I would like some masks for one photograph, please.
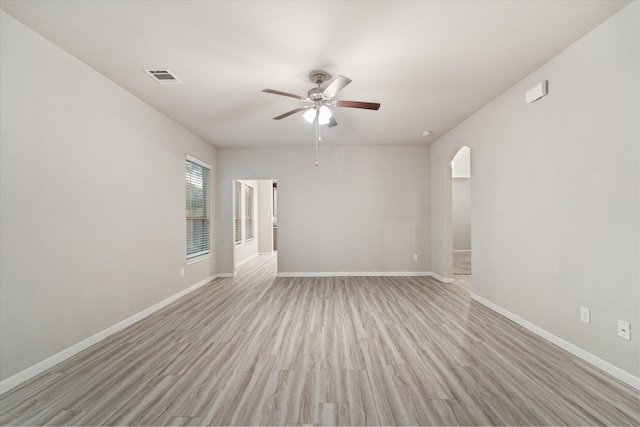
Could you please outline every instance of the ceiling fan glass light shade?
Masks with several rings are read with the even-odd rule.
[[[318,117],[320,126],[321,125],[325,125],[329,123],[332,116],[332,112],[331,111],[327,106],[324,105],[320,107]]]
[[[303,115],[304,119],[310,123],[313,123],[314,120],[316,115],[316,109],[314,108],[312,109],[308,109]]]
[[[317,113],[319,120],[319,125],[325,125],[329,123],[332,116],[332,111],[326,106],[324,105],[320,107],[307,110],[303,115],[304,119],[310,123],[313,123]]]

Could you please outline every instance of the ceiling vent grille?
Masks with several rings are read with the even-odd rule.
[[[169,69],[144,69],[144,71],[156,81],[160,84],[182,84],[182,81],[175,76]]]

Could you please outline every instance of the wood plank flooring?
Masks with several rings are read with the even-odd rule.
[[[472,261],[472,253],[469,251],[453,251],[453,275],[471,275],[472,273],[471,265]]]
[[[422,277],[361,277],[275,278],[275,256],[262,256],[240,268],[238,278],[216,280],[0,397],[0,425],[636,425],[640,424],[638,392],[473,301],[469,297],[469,275],[449,285]]]

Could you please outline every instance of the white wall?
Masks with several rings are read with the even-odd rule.
[[[457,151],[451,162],[452,170],[452,177],[457,178],[471,178],[471,170],[470,149],[468,146],[464,146]]]
[[[405,272],[424,272],[430,270],[429,219],[429,150],[427,146],[347,147],[325,147],[320,150],[320,167],[316,169],[313,144],[309,142],[309,147],[261,149],[255,148],[238,149],[222,148],[217,151],[220,200],[218,215],[218,264],[220,272],[231,272],[233,268],[231,256],[233,249],[231,191],[232,179],[278,179],[278,273]],[[418,261],[413,262],[413,254],[418,254]],[[309,127],[311,138],[314,130]]]
[[[453,250],[466,251],[471,251],[471,231],[470,227],[471,221],[470,202],[471,178],[453,178],[452,183],[452,221],[453,243]]]
[[[216,161],[214,148],[190,133],[121,88],[27,28],[0,10],[0,85],[1,159],[0,200],[1,210],[0,239],[0,378],[5,379],[215,274],[215,257],[185,266],[185,155],[189,154],[215,166]],[[179,274],[184,265],[185,277]]]
[[[273,180],[260,180],[258,183],[258,251],[262,254],[273,254]]]
[[[471,196],[474,264],[474,293],[637,378],[640,371],[639,249],[640,221],[639,196],[639,92],[639,4],[637,0],[598,27],[431,145],[433,270],[445,276],[451,275],[449,254],[451,250],[450,196],[445,189],[450,187],[450,162],[458,147],[468,145],[472,150],[473,191]],[[524,92],[542,79],[549,79],[549,95],[533,104],[524,104]],[[617,319],[629,321],[633,332],[631,342],[616,337]],[[592,325],[579,322],[579,306],[591,308]]]

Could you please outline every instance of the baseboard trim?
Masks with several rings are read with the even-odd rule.
[[[243,265],[258,257],[259,255],[260,254],[256,252],[256,253],[251,255],[244,259],[236,263],[236,267],[242,266]]]
[[[276,275],[279,277],[352,277],[356,276],[363,277],[404,276],[430,276],[430,272],[280,272]]]
[[[431,272],[430,271],[430,276],[443,283],[453,283],[455,279],[453,278],[446,278],[435,273]]]
[[[472,251],[469,249],[455,249],[451,252],[456,253],[469,253]]]
[[[430,271],[394,271],[372,272],[367,272],[278,272],[277,277],[351,277],[355,276],[366,277],[432,277],[444,283],[451,283],[455,279],[450,279],[444,278]]]
[[[236,273],[220,273],[216,275],[216,278],[234,278],[236,277]]]
[[[471,298],[481,304],[511,320],[544,339],[560,347],[630,386],[640,391],[640,377],[637,377],[619,368],[579,347],[561,338],[556,336],[542,328],[479,296],[472,292]]]
[[[220,276],[214,275],[199,282],[171,296],[160,302],[155,304],[112,326],[90,337],[85,339],[74,345],[0,382],[0,394],[7,392],[48,369],[62,362],[104,339],[142,319],[161,309],[180,298],[211,282],[211,281]]]

